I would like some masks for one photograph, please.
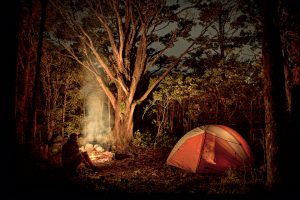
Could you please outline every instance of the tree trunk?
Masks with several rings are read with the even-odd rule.
[[[298,152],[299,150],[299,146],[298,142],[300,141],[300,125],[299,121],[300,117],[300,77],[299,68],[294,68],[293,73],[293,81],[291,92],[291,105],[290,122],[289,127],[291,127],[290,130],[291,133],[289,137],[290,145],[291,147],[290,152]],[[289,166],[290,166],[289,173],[290,171],[289,178],[290,176],[291,189],[296,193],[298,193],[300,174],[298,167],[298,163],[300,162],[300,157],[298,156],[293,156],[293,159],[289,159],[288,167]]]
[[[286,119],[287,113],[285,89],[284,70],[283,60],[281,50],[281,45],[278,27],[276,26],[278,2],[273,0],[264,0],[263,5],[263,40],[262,49],[264,72],[264,93],[265,115],[265,132],[267,171],[267,186],[272,191],[277,191],[284,188],[279,187],[285,182],[284,178],[284,170],[281,164],[284,164],[283,155],[285,151],[285,141],[287,132],[286,127]]]
[[[31,3],[28,8],[30,11],[28,16],[22,16],[23,18],[20,22],[20,32],[18,35],[19,40],[18,49],[16,71],[16,97],[15,102],[16,106],[15,110],[16,120],[16,129],[18,137],[18,144],[26,144],[26,133],[27,127],[29,123],[29,111],[32,107],[32,89],[33,85],[32,80],[34,76],[35,70],[32,64],[36,58],[35,51],[36,53],[35,39],[37,38],[34,37],[35,33],[34,23],[37,19],[35,18],[37,10]]]
[[[24,66],[22,77],[23,79],[23,84],[19,83],[16,83],[17,87],[16,104],[16,129],[18,136],[18,143],[20,144],[24,144],[26,143],[25,134],[26,127],[28,124],[29,111],[31,108],[31,101],[32,97],[30,93],[32,86],[29,76],[33,76],[33,70],[29,70],[32,68],[28,65]],[[19,75],[20,71],[17,66],[17,74]],[[30,62],[30,56],[28,56],[28,62]]]
[[[98,123],[101,125],[99,126],[102,131],[105,126],[104,122],[102,121],[104,120],[103,113],[105,112],[106,113],[104,110],[104,103],[105,103],[102,99],[99,103],[100,109],[99,118],[97,123]]]
[[[291,131],[290,138],[291,144],[290,142],[291,148],[291,152],[299,152],[299,146],[298,142],[300,141],[300,125],[299,121],[300,117],[300,84],[295,84],[292,89],[291,110],[291,125],[290,123]],[[290,163],[288,163],[288,166],[292,166],[291,167],[289,171],[290,173],[289,177],[290,177],[291,188],[294,192],[298,192],[300,174],[298,166],[300,161],[300,156],[295,155],[291,158],[293,159],[289,159]]]
[[[48,142],[52,137],[54,132],[55,126],[55,116],[57,101],[59,95],[58,82],[57,76],[55,81],[52,81],[52,78],[50,78],[50,82],[51,80],[52,82],[51,86],[52,84],[51,90],[52,88],[51,97],[51,102],[50,119],[50,128],[47,137]]]
[[[114,117],[114,127],[113,132],[114,140],[114,147],[115,147],[117,151],[122,152],[126,151],[128,149],[130,142],[133,137],[133,116],[136,104],[137,103],[132,103],[126,96],[121,88],[118,88],[118,98],[116,104],[115,102]]]
[[[253,101],[251,101],[250,106],[249,116],[247,117],[249,125],[249,130],[248,137],[250,142],[252,143],[254,140],[253,134],[255,130],[254,125],[254,120],[253,105]]]
[[[110,131],[112,126],[111,119],[111,109],[110,102],[107,100],[106,99],[108,110],[108,126]]]
[[[287,102],[287,108],[290,113],[291,111],[291,100],[292,96],[291,91],[292,79],[289,65],[287,55],[288,57],[288,53],[285,51],[284,50],[285,54],[284,52],[286,58],[284,58],[284,67],[285,83],[285,87]]]
[[[127,150],[129,146],[130,142],[133,137],[133,114],[135,106],[136,105],[126,106],[125,112],[123,109],[125,108],[119,104],[117,104],[115,108],[114,127],[113,131],[113,135],[115,140],[115,144],[114,145],[117,151],[122,152]]]
[[[34,129],[35,120],[34,116],[37,109],[38,93],[40,82],[39,77],[40,79],[41,63],[42,52],[43,40],[44,28],[45,24],[46,14],[47,0],[41,0],[41,8],[42,6],[41,15],[41,19],[39,28],[39,35],[37,51],[37,57],[36,70],[34,79],[33,92],[33,99],[32,103],[33,107],[29,112],[29,126],[26,132],[26,143],[30,144],[33,143],[35,138],[33,137],[35,133],[33,127]]]
[[[66,110],[67,98],[67,85],[64,85],[63,88],[63,98],[62,113],[62,124],[61,131],[61,135],[63,139],[64,142],[65,126],[65,114]],[[85,111],[84,108],[83,111]],[[85,112],[84,113],[85,115]]]

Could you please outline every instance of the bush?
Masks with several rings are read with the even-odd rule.
[[[264,182],[264,178],[261,174],[260,169],[259,169],[251,167],[249,168],[245,168],[244,170],[238,169],[230,169],[226,170],[222,176],[217,180],[215,182],[210,184],[210,188],[208,193],[219,194],[245,194],[255,192],[262,189],[263,187]]]
[[[133,144],[135,146],[144,148],[149,147],[154,147],[152,148],[161,147],[165,147],[172,148],[177,141],[177,139],[175,136],[171,136],[166,134],[164,134],[158,137],[153,136],[153,134],[152,134],[147,131],[143,133],[140,132],[140,130],[138,130],[134,133]]]
[[[166,147],[171,148],[174,146],[177,141],[177,138],[175,136],[171,136],[166,134],[163,134],[163,135],[155,139],[154,143],[154,147],[158,147],[158,146],[162,147]]]
[[[154,139],[152,135],[148,132],[143,133],[143,134],[139,131],[141,130],[137,130],[134,134],[133,142],[133,146],[134,144],[135,146],[145,148],[153,145],[153,139]]]

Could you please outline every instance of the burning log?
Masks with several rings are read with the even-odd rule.
[[[94,152],[90,152],[89,155],[91,159],[94,163],[103,163],[112,161],[114,158],[114,153],[106,151],[105,152],[101,152],[93,151]]]
[[[112,161],[114,159],[115,155],[113,152],[106,151],[100,146],[96,144],[95,145],[88,143],[87,144],[79,148],[83,152],[87,152],[89,156],[93,163],[97,164],[98,163],[103,163]]]

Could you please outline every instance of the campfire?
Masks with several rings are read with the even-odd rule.
[[[102,147],[97,144],[93,145],[93,144],[88,143],[85,145],[80,147],[80,150],[84,152],[87,152],[90,158],[95,164],[100,163],[104,163],[112,161],[114,158],[115,154],[112,152],[104,150]]]

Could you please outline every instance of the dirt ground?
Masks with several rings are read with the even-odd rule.
[[[83,167],[79,168],[81,177],[84,179],[90,180],[95,183],[95,189],[108,192],[111,191],[133,193],[162,193],[201,192],[201,187],[198,188],[193,182],[203,183],[208,181],[208,176],[202,176],[184,171],[171,166],[166,165],[166,161],[167,157],[170,152],[170,149],[142,149],[136,148],[131,150],[128,154],[117,154],[113,161],[106,163],[96,165],[100,168],[99,172],[94,172]]]
[[[189,172],[167,165],[166,160],[171,150],[167,148],[157,148],[159,149],[133,147],[125,154],[116,154],[114,161],[98,164],[99,171],[93,171],[85,167],[83,164],[79,166],[77,176],[66,176],[59,166],[54,166],[45,161],[35,162],[31,168],[32,173],[29,177],[21,178],[17,185],[17,191],[19,195],[48,195],[52,196],[59,195],[65,195],[82,196],[93,195],[100,196],[104,194],[108,195],[125,194],[160,194],[167,195],[194,194],[198,195],[243,194],[259,194],[263,193],[263,188],[259,181],[253,181],[253,178],[249,179],[250,175],[245,173],[232,173],[225,172],[221,174],[197,174]]]

